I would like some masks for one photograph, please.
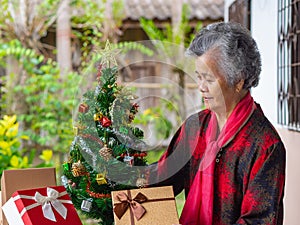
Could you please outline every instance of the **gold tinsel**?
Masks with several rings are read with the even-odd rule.
[[[112,157],[112,149],[108,147],[106,146],[108,145],[104,145],[104,147],[102,147],[99,151],[99,155],[106,161],[110,160]]]

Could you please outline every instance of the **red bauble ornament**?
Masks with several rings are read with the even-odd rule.
[[[138,155],[142,158],[147,156],[147,153],[145,152],[142,152]]]
[[[137,103],[134,103],[132,107],[133,107],[133,108],[137,113],[139,106]]]

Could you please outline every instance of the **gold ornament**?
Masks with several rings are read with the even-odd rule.
[[[73,130],[75,135],[76,136],[82,133],[82,129],[83,130],[87,127],[82,124],[77,123],[73,126]]]
[[[107,146],[105,143],[104,147],[102,147],[99,151],[99,155],[106,161],[110,160],[112,157],[112,149],[108,147]]]
[[[72,173],[74,177],[76,177],[84,175],[85,171],[86,173],[86,168],[84,166],[81,162],[80,159],[77,163],[73,163],[72,166]]]
[[[79,133],[79,128],[76,126],[75,127],[74,125],[73,130],[76,137]]]
[[[136,186],[139,188],[143,188],[147,186],[148,184],[147,180],[144,178],[140,178],[142,177],[138,178],[136,182]]]
[[[106,184],[107,184],[107,181],[105,177],[105,174],[99,173],[101,174],[97,174],[96,176],[96,180],[99,185]]]
[[[99,113],[94,114],[94,121],[99,121],[103,118],[103,114],[99,112]]]
[[[106,65],[107,67],[116,66],[117,66],[117,63],[115,58],[116,56],[120,51],[121,50],[116,49],[112,49],[111,45],[108,39],[106,42],[105,48],[104,49],[99,51],[101,56],[101,63],[102,65]]]

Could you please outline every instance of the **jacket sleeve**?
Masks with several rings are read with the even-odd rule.
[[[252,168],[249,175],[248,182],[244,191],[244,195],[241,207],[241,215],[235,224],[258,224],[281,225],[283,224],[283,201],[285,178],[285,164],[286,156],[285,149],[281,141],[275,144],[274,144],[258,156],[253,164]]]
[[[173,137],[166,151],[162,156],[157,163],[151,164],[148,168],[149,178],[149,182],[150,186],[165,186],[169,185],[173,186],[174,194],[177,195],[183,190],[184,186],[184,179],[185,175],[184,175],[188,165],[189,157],[186,151],[185,152],[186,147],[185,128],[184,123],[177,131]]]
[[[185,190],[187,193],[190,182],[191,176],[191,161],[193,153],[196,151],[200,136],[200,131],[202,126],[202,120],[207,117],[209,111],[204,111],[207,113],[194,114],[189,117],[176,132],[171,141],[167,150],[156,164],[149,166],[152,167],[150,174],[150,179],[149,179],[153,186],[172,185],[174,190],[175,195],[179,194],[184,188],[188,188]]]

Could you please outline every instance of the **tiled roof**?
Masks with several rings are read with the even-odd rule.
[[[171,13],[172,11],[171,6],[175,2],[172,0],[124,0],[125,4],[124,5],[126,16],[129,19],[136,20],[142,17],[149,19],[155,19],[163,20],[171,18]],[[223,18],[224,10],[224,0],[183,0],[183,3],[187,3],[189,5],[190,13],[190,18],[193,18],[201,20],[210,19],[216,20],[217,19]]]

